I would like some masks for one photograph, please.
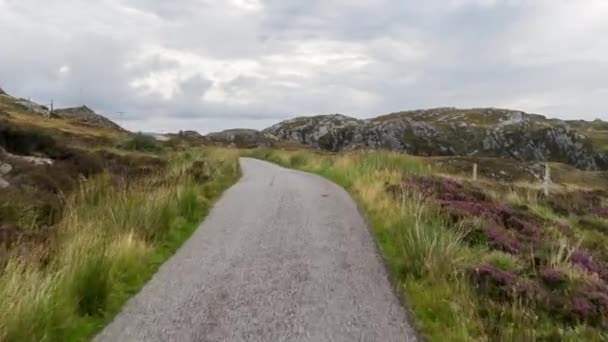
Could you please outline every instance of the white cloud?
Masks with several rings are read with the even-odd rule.
[[[565,118],[593,118],[608,113],[605,98],[608,81],[608,20],[608,2],[601,0],[449,0],[414,1],[410,0],[312,0],[306,1],[274,0],[182,0],[178,1],[142,0],[57,0],[47,7],[34,0],[0,0],[0,47],[0,86],[18,95],[46,101],[51,98],[64,105],[88,104],[114,118],[117,111],[126,111],[128,128],[155,130],[197,128],[202,131],[240,126],[254,127],[294,115],[340,112],[365,117],[405,109],[451,105],[458,106],[505,106]]]

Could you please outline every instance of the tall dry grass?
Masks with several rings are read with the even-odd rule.
[[[85,340],[106,323],[117,312],[128,297],[136,292],[155,271],[158,266],[190,235],[217,196],[238,178],[239,172],[236,154],[213,151],[194,151],[172,157],[171,168],[168,172],[122,183],[107,175],[86,181],[69,201],[64,217],[57,228],[57,235],[47,252],[49,256],[45,262],[36,262],[15,257],[10,260],[0,275],[0,341],[62,341]],[[196,183],[186,170],[195,160],[206,160],[210,179],[204,183]]]
[[[401,184],[405,176],[430,174],[431,170],[417,158],[392,152],[355,152],[340,154],[324,154],[308,151],[255,150],[248,155],[286,166],[320,174],[348,189],[365,211],[370,222],[372,231],[396,285],[403,294],[414,314],[419,328],[425,337],[434,341],[461,341],[484,340],[483,329],[471,291],[458,268],[471,258],[471,253],[462,242],[464,232],[458,227],[453,227],[441,214],[431,199],[405,187],[401,187],[397,196],[387,191],[387,184]]]
[[[248,155],[286,166],[319,174],[345,187],[363,208],[371,224],[371,228],[396,286],[403,295],[421,333],[428,341],[529,341],[542,340],[587,341],[606,340],[608,336],[596,328],[583,324],[573,326],[565,325],[546,311],[538,310],[529,299],[517,295],[509,302],[494,301],[480,295],[471,280],[470,269],[481,264],[488,264],[502,270],[535,269],[536,265],[521,264],[531,260],[491,249],[487,244],[466,242],[474,230],[487,224],[482,218],[470,218],[457,224],[441,211],[433,199],[405,186],[404,177],[412,175],[431,175],[436,173],[419,158],[390,152],[351,152],[336,154],[308,151],[268,150],[249,151]],[[557,225],[564,223],[576,228],[580,222],[577,216],[564,216],[551,209],[539,195],[539,185],[516,183],[507,186],[488,180],[480,180],[479,185],[490,198],[522,208],[548,222],[542,227],[553,248],[547,249],[547,265],[565,274],[570,282],[596,276],[588,274],[568,261],[580,243],[565,240]],[[576,234],[589,246],[595,244],[598,250],[605,250],[606,235],[593,230],[577,230]],[[586,218],[589,223],[598,227],[605,225],[606,219]],[[608,200],[603,200],[602,206],[607,206]]]

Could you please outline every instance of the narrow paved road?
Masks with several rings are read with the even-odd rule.
[[[282,168],[269,163],[250,159],[241,159],[243,178],[220,199],[202,225],[174,256],[164,264],[142,291],[127,303],[121,314],[97,337],[96,341],[400,341],[415,341],[414,333],[407,322],[406,313],[391,288],[373,240],[354,202],[343,189],[317,176]]]

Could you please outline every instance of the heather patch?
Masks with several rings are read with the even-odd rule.
[[[476,222],[476,226],[482,233],[467,241],[513,256],[521,266],[517,268],[493,259],[490,263],[484,262],[470,268],[468,272],[470,280],[481,300],[512,305],[523,302],[528,310],[556,319],[569,326],[584,324],[596,327],[604,327],[608,316],[608,292],[606,284],[608,280],[608,264],[591,250],[577,247],[579,234],[575,228],[565,223],[552,220],[564,216],[578,215],[603,217],[603,193],[599,191],[578,191],[556,195],[552,198],[541,198],[541,204],[549,207],[555,214],[551,216],[540,216],[525,203],[520,203],[516,206],[503,204],[493,197],[487,195],[473,184],[444,178],[415,176],[405,179],[403,185],[389,187],[388,191],[397,197],[406,190],[423,194],[439,207],[456,227]],[[577,222],[583,222],[596,231],[600,231],[601,219],[581,219]],[[588,279],[596,279],[594,285],[590,285]]]
[[[479,190],[470,185],[466,186],[449,179],[426,177],[412,177],[406,180],[407,185],[414,189],[434,198],[439,206],[451,217],[453,222],[460,222],[464,219],[473,217],[481,219],[486,222],[485,233],[487,238],[486,242],[493,248],[518,255],[523,248],[530,249],[537,245],[541,244],[544,233],[542,227],[544,223],[542,219],[524,210],[518,210],[512,207],[496,202]]]
[[[591,213],[592,215],[604,218],[608,218],[608,207],[599,207],[591,210]]]

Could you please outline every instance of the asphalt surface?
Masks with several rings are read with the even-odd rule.
[[[242,158],[243,178],[222,196],[205,221],[175,255],[163,265],[142,291],[130,300],[115,319],[95,340],[100,341],[385,341],[415,341],[415,333],[408,323],[407,314],[392,290],[372,237],[354,202],[344,190],[320,177],[279,167],[266,162]]]

